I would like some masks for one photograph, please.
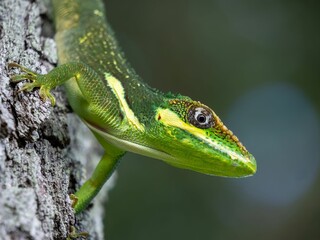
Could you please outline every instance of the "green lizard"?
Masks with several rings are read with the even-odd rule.
[[[120,50],[111,27],[107,24],[103,4],[98,0],[53,0],[54,14],[59,61],[59,65],[47,74],[41,75],[14,63],[9,64],[10,67],[18,67],[25,73],[11,77],[13,82],[17,82],[28,78],[32,83],[26,83],[21,90],[31,91],[35,87],[40,87],[40,95],[43,100],[50,99],[53,106],[56,103],[49,90],[64,83],[69,102],[75,112],[91,130],[105,150],[105,152],[93,174],[73,196],[75,213],[79,213],[89,204],[112,173],[121,157],[128,151],[158,159],[174,166],[212,175],[230,177],[242,177],[251,175],[256,172],[256,163],[254,158],[246,149],[237,138],[223,123],[213,110],[205,105],[186,96],[163,93],[145,84],[131,67]]]

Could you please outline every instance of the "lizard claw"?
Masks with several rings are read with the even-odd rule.
[[[71,205],[73,209],[74,208],[78,201],[78,197],[74,194],[70,194],[69,197],[71,201]]]
[[[47,98],[49,98],[53,107],[55,104],[55,100],[54,96],[50,93],[50,89],[47,87],[43,85],[40,88],[39,94],[42,100],[45,101],[46,101]]]
[[[70,227],[70,232],[67,238],[67,240],[69,240],[79,238],[81,237],[86,239],[89,235],[89,233],[87,232],[77,232],[76,228],[73,226]]]
[[[22,71],[28,74],[28,75],[36,77],[38,74],[35,72],[27,68],[26,68],[23,66],[14,62],[10,63],[8,65],[9,68],[18,68],[22,70],[20,71]]]

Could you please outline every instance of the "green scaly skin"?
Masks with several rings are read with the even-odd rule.
[[[65,85],[69,101],[73,109],[88,126],[105,149],[105,153],[90,179],[72,196],[76,213],[84,210],[100,189],[116,167],[117,163],[127,150],[162,160],[171,165],[211,175],[230,177],[242,177],[251,175],[256,172],[256,163],[254,158],[212,110],[206,106],[185,96],[169,94],[164,94],[144,83],[127,62],[116,41],[113,32],[107,23],[102,3],[97,0],[53,0],[59,61],[59,66],[54,69],[46,75],[37,74],[17,64],[10,64],[11,67],[20,67],[24,74],[12,77],[14,82],[24,79],[29,79],[33,82],[25,84],[22,90],[31,90],[35,87],[40,87],[40,95],[44,100],[49,98],[54,106],[55,99],[50,93],[51,89],[61,84]]]

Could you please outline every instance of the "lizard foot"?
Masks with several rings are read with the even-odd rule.
[[[50,81],[46,75],[39,74],[35,72],[16,63],[9,63],[8,66],[10,68],[18,68],[24,73],[19,75],[14,75],[10,77],[12,82],[16,83],[26,79],[31,80],[31,83],[26,83],[19,91],[19,92],[24,91],[32,91],[35,87],[39,87],[40,89],[39,94],[42,100],[45,101],[49,98],[53,107],[55,104],[55,100],[54,96],[50,93],[51,87],[49,83]]]
[[[80,238],[84,238],[86,239],[89,235],[89,233],[87,232],[77,232],[76,228],[73,226],[70,227],[70,232],[67,238],[67,240],[70,240]]]
[[[73,226],[71,226],[70,229],[69,236],[68,234],[67,240],[75,239],[80,238],[85,238],[85,239],[89,236],[88,232],[77,232],[76,228]],[[69,197],[71,201],[71,205],[73,209],[74,208],[78,201],[78,197],[74,194],[70,194]]]

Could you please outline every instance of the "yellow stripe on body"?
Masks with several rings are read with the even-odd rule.
[[[118,99],[121,110],[128,122],[128,123],[140,131],[144,131],[144,126],[142,125],[134,114],[134,113],[130,108],[126,100],[125,99],[125,91],[120,81],[115,78],[115,77],[108,73],[105,73],[105,78],[107,81],[109,87],[110,87],[117,98]]]
[[[172,127],[176,127],[184,130],[193,135],[199,139],[202,140],[213,148],[225,153],[232,159],[236,159],[240,160],[244,162],[250,162],[250,160],[246,157],[231,150],[222,145],[215,142],[208,138],[204,133],[203,129],[200,129],[194,126],[188,124],[180,119],[178,115],[172,111],[168,109],[163,109],[159,108],[156,115],[156,119],[164,124]]]

